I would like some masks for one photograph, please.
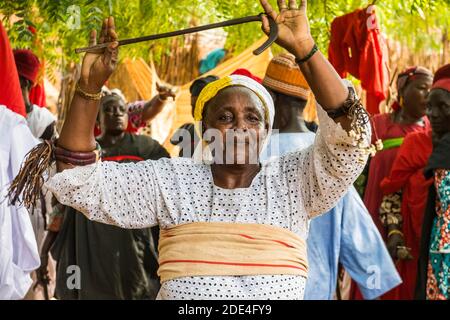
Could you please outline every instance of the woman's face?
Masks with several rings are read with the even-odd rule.
[[[430,92],[428,97],[428,101],[427,114],[431,124],[433,132],[434,133],[440,136],[450,131],[450,92],[442,89],[435,89]]]
[[[215,163],[224,164],[259,164],[259,152],[266,135],[268,128],[263,104],[256,94],[244,87],[229,87],[220,91],[217,96],[210,100],[205,108],[203,128],[204,128],[204,139],[209,142],[209,146],[213,154]]]
[[[415,79],[409,82],[400,94],[403,98],[405,111],[411,116],[418,119],[424,116],[426,112],[427,102],[427,96],[432,85],[432,77],[424,75],[417,75]]]
[[[116,135],[121,133],[126,130],[128,124],[128,120],[127,107],[125,103],[122,99],[119,98],[115,99],[109,99],[102,103],[101,110],[102,110],[100,119],[102,128],[102,132],[106,132],[110,134]]]

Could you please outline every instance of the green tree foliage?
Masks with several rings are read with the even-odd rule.
[[[14,47],[35,47],[29,26],[36,27],[47,63],[56,66],[65,66],[69,60],[79,62],[80,56],[74,53],[74,48],[86,45],[88,32],[101,24],[102,18],[111,15],[115,16],[117,29],[120,38],[127,38],[175,30],[191,26],[193,20],[197,24],[211,23],[233,18],[256,14],[262,11],[258,0],[253,0],[115,0],[0,0],[0,11]],[[447,39],[450,28],[450,0],[368,0],[310,0],[308,4],[312,33],[322,50],[327,49],[330,22],[336,17],[376,2],[383,31],[387,36],[406,44],[413,50],[422,50],[426,48],[437,50],[442,49],[442,38],[446,32]],[[262,35],[259,24],[253,23],[239,26],[226,28],[228,34],[227,47],[238,52],[252,43]],[[160,40],[150,43],[143,43],[124,47],[120,56],[140,56],[148,59],[150,52],[157,61],[161,54],[170,52],[169,40]],[[276,4],[276,0],[271,0],[272,5]]]

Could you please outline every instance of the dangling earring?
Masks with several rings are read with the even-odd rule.
[[[399,104],[402,109],[404,105],[404,100],[402,95],[400,98]]]

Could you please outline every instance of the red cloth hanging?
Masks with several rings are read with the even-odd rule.
[[[352,29],[355,25],[361,10],[360,9],[340,17],[335,18],[331,23],[330,40],[328,52],[328,58],[340,76],[343,78],[347,77],[349,73],[359,79],[359,51],[358,49],[359,45]]]
[[[30,90],[29,97],[31,103],[41,107],[45,107],[47,105],[46,102],[46,97],[45,92],[44,81],[41,81],[43,82],[37,84]]]
[[[25,117],[26,115],[26,111],[21,89],[19,79],[13,54],[6,31],[0,22],[0,99],[0,103],[15,112]]]
[[[340,76],[344,78],[349,74],[361,80],[361,86],[367,93],[367,102],[366,107],[370,114],[380,114],[379,107],[380,102],[386,99],[389,83],[389,71],[387,65],[387,47],[379,29],[374,6],[370,6],[365,9],[360,9],[335,19],[331,25],[331,35],[328,53],[329,53],[329,60],[335,68]]]

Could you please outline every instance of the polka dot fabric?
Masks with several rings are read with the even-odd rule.
[[[163,284],[164,290],[161,289],[157,298],[159,300],[193,300],[191,299],[210,300],[259,300],[263,299],[278,300],[302,300],[304,295],[304,290],[306,283],[306,277],[291,276],[273,275],[274,276],[216,277],[192,277],[168,281]]]
[[[80,211],[92,220],[127,228],[142,228],[159,224],[161,228],[192,222],[230,222],[267,224],[288,229],[306,240],[309,219],[329,210],[336,204],[363,169],[364,164],[357,161],[361,155],[355,141],[319,107],[318,111],[320,126],[314,145],[305,150],[288,154],[279,158],[273,158],[262,164],[262,168],[249,188],[225,189],[215,186],[209,165],[196,163],[186,158],[164,159],[125,164],[106,162],[71,169],[55,175],[46,184],[60,202]],[[158,298],[167,299],[302,299],[305,282],[304,277],[283,275],[265,276],[248,276],[186,277],[163,282]]]

